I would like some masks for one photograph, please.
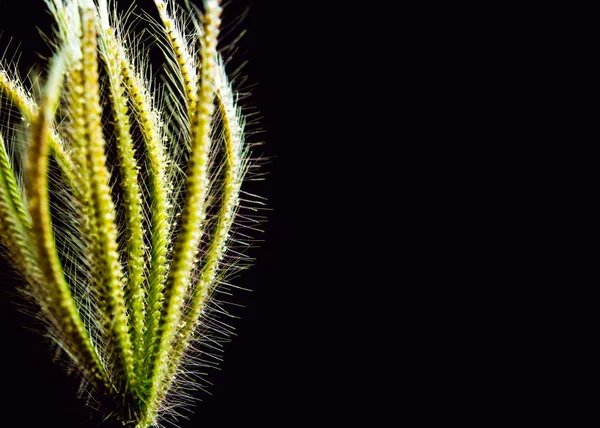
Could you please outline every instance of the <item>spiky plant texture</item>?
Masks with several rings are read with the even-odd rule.
[[[24,281],[23,292],[35,305],[54,342],[65,352],[71,365],[79,373],[86,390],[100,402],[106,399],[118,404],[118,417],[123,423],[141,428],[160,425],[166,416],[178,414],[178,406],[185,404],[193,377],[186,367],[211,364],[210,353],[198,351],[197,344],[219,347],[213,336],[228,328],[210,315],[223,310],[213,297],[218,289],[238,266],[240,235],[232,233],[240,205],[241,184],[248,167],[248,150],[244,142],[244,121],[217,48],[221,11],[219,0],[204,0],[202,9],[188,5],[186,9],[166,0],[154,0],[160,21],[146,18],[166,59],[161,81],[151,75],[140,40],[125,23],[130,15],[122,15],[106,0],[44,0],[57,24],[52,42],[55,52],[37,96],[19,77],[13,64],[0,64],[0,99],[9,113],[0,118],[0,239]],[[18,114],[26,126],[8,122]]]

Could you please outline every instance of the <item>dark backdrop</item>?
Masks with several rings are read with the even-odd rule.
[[[311,65],[306,51],[316,49],[314,20],[298,2],[249,0],[234,0],[227,5],[223,19],[226,25],[236,21],[242,12],[247,11],[247,17],[231,29],[234,35],[246,28],[248,34],[239,42],[235,62],[249,61],[243,71],[248,77],[245,88],[252,86],[252,96],[243,104],[256,107],[262,119],[253,129],[260,132],[251,137],[253,142],[267,142],[254,152],[272,160],[264,166],[268,181],[252,184],[252,190],[269,200],[268,222],[263,226],[262,245],[248,253],[258,261],[235,282],[249,289],[253,292],[239,292],[230,300],[245,307],[236,311],[240,319],[232,322],[239,334],[226,348],[221,371],[211,371],[209,379],[214,385],[195,395],[200,399],[189,420],[180,420],[180,427],[240,426],[285,427],[298,425],[312,417],[318,404],[314,398],[324,389],[313,381],[312,373],[323,356],[314,344],[308,326],[315,324],[314,306],[321,286],[318,279],[326,267],[310,263],[315,256],[305,251],[312,238],[310,225],[317,210],[306,209],[307,199],[299,199],[300,195],[316,195],[315,180],[311,175],[311,149],[317,148],[317,139],[309,138],[307,128],[318,104],[310,102]],[[3,417],[14,421],[4,426],[39,427],[63,427],[94,426],[100,423],[99,415],[88,410],[76,396],[76,383],[51,361],[52,357],[38,335],[26,327],[35,325],[30,318],[16,310],[15,281],[5,262],[0,262],[1,369],[4,374],[1,384],[3,398],[0,402]],[[21,69],[25,70],[50,52],[35,29],[37,25],[48,34],[50,22],[42,0],[0,0],[0,53],[12,38],[7,56],[21,51]],[[141,8],[152,8],[151,1],[139,0]]]

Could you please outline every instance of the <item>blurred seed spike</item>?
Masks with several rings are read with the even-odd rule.
[[[219,0],[204,0],[202,10],[188,4],[184,10],[173,0],[154,0],[159,20],[149,22],[158,32],[155,39],[166,59],[161,82],[144,67],[149,55],[141,51],[127,14],[119,14],[115,0],[44,0],[57,25],[50,44],[56,48],[39,100],[0,59],[0,100],[9,104],[9,110],[0,109],[0,241],[25,283],[23,294],[38,306],[40,318],[59,347],[65,351],[69,365],[83,378],[82,387],[100,403],[105,403],[111,417],[136,428],[158,426],[179,416],[179,408],[189,405],[190,368],[185,362],[213,367],[219,359],[213,352],[220,348],[214,336],[229,337],[232,328],[215,318],[224,308],[212,298],[218,285],[241,289],[226,282],[245,255],[238,247],[250,241],[246,235],[235,236],[236,217],[244,229],[250,217],[236,215],[244,201],[240,196],[243,180],[249,168],[249,147],[244,138],[245,121],[226,73],[224,62],[217,50],[222,11]],[[10,126],[11,112],[19,112],[26,124],[27,148],[18,147],[15,128]],[[206,344],[206,351],[199,351],[192,343]]]
[[[29,161],[27,179],[27,192],[29,203],[28,209],[32,219],[30,238],[35,246],[43,284],[37,284],[42,289],[46,304],[54,316],[55,326],[60,333],[63,346],[79,366],[93,375],[106,381],[106,374],[84,326],[63,273],[53,234],[48,189],[48,175],[49,129],[54,117],[54,111],[60,95],[64,66],[63,58],[58,54],[52,65],[41,106],[32,124],[31,144],[29,150]]]
[[[18,108],[26,121],[30,123],[33,122],[37,114],[37,105],[18,80],[10,77],[6,69],[0,63],[0,94],[4,95],[14,106]],[[49,129],[50,134],[49,139],[50,148],[69,183],[77,190],[80,188],[76,185],[75,175],[75,168],[71,159],[65,150],[64,144],[56,133]]]
[[[6,148],[6,144],[1,133],[0,134],[0,236],[8,249],[12,258],[22,273],[29,280],[39,280],[39,273],[37,269],[37,260],[35,256],[35,249],[28,239],[31,227],[31,221],[14,175],[12,167]]]

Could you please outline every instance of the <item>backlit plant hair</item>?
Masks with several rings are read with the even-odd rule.
[[[240,215],[242,182],[249,168],[249,150],[244,141],[245,123],[217,48],[222,12],[219,0],[204,0],[202,9],[189,5],[185,10],[172,1],[154,0],[159,21],[149,21],[166,62],[160,82],[152,75],[138,36],[125,24],[131,14],[120,14],[108,0],[45,0],[57,26],[51,41],[55,51],[38,96],[20,79],[15,64],[0,63],[0,99],[11,113],[0,116],[0,239],[24,283],[23,292],[34,304],[51,337],[81,378],[83,389],[98,402],[118,403],[116,416],[122,423],[140,428],[155,426],[179,415],[181,407],[190,404],[188,388],[197,386],[191,366],[215,366],[211,353],[202,351],[202,345],[219,348],[218,335],[228,335],[230,328],[215,316],[226,313],[214,295],[230,285],[226,282],[243,264],[244,228],[254,229],[243,221],[256,222],[252,214]],[[18,126],[10,121],[18,114],[27,126]]]

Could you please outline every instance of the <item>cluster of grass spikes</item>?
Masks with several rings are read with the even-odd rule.
[[[209,315],[220,308],[214,291],[230,277],[243,254],[236,244],[244,245],[239,221],[242,181],[249,167],[249,150],[243,139],[245,124],[217,47],[222,11],[219,0],[204,0],[202,9],[188,4],[186,9],[166,0],[154,0],[159,19],[144,18],[165,59],[161,82],[154,78],[147,63],[148,56],[140,38],[126,22],[131,17],[106,0],[44,0],[56,22],[51,41],[54,52],[41,83],[28,85],[19,76],[15,67],[0,63],[0,112],[13,112],[0,117],[0,243],[23,279],[25,296],[35,303],[36,313],[72,368],[79,374],[85,391],[98,402],[118,403],[113,415],[125,425],[141,428],[161,425],[168,416],[177,416],[195,382],[187,366],[213,365],[207,352],[198,357],[197,343],[203,341],[215,349],[221,345],[210,334],[227,330],[227,326]]]

